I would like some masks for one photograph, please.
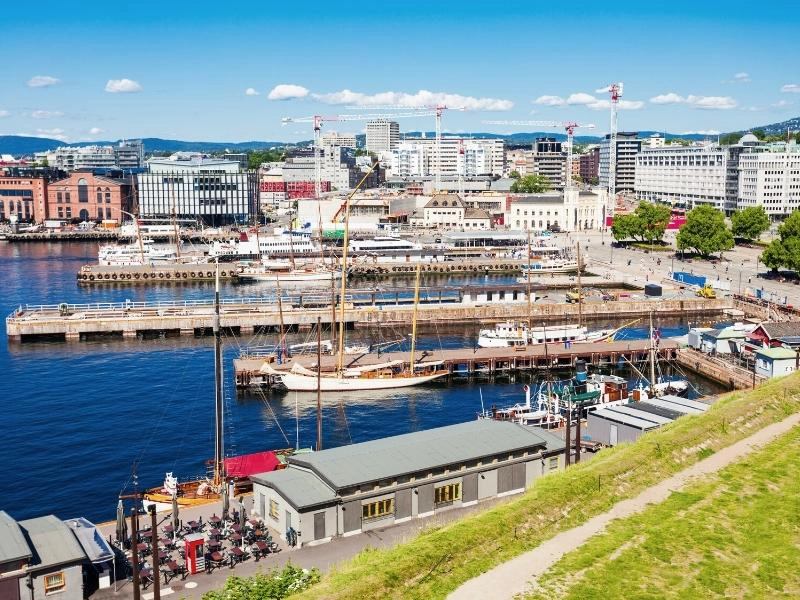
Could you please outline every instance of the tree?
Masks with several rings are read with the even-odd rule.
[[[615,240],[622,241],[636,239],[640,230],[639,221],[635,214],[623,214],[614,216],[612,223],[611,232]]]
[[[306,589],[320,580],[320,572],[316,569],[308,570],[299,568],[289,563],[281,570],[275,568],[266,573],[257,573],[250,577],[231,576],[226,581],[222,590],[207,592],[202,596],[203,600],[278,600]]]
[[[548,191],[551,187],[550,180],[546,176],[540,175],[527,175],[517,180],[511,185],[511,193],[540,193]]]
[[[285,154],[282,150],[276,149],[266,149],[264,150],[255,150],[248,153],[248,167],[253,170],[258,169],[263,163],[284,161]]]
[[[594,186],[598,185],[599,183],[599,178],[597,175],[593,175],[590,179],[590,184]]]
[[[734,244],[733,236],[730,230],[726,227],[723,212],[707,205],[701,205],[687,213],[687,221],[679,230],[676,241],[679,250],[690,249],[706,257],[715,252],[719,252],[733,248]]]
[[[769,229],[770,221],[763,206],[748,207],[735,213],[731,216],[732,225],[732,233],[735,238],[739,238],[751,241],[758,239],[760,235]]]
[[[516,170],[514,170],[509,173],[509,177],[513,179],[519,180],[521,178],[521,174]]]
[[[794,210],[778,229],[780,239],[773,240],[761,255],[761,261],[774,272],[778,271],[782,266],[800,273],[800,210]]]
[[[762,253],[760,259],[763,264],[769,268],[770,268],[773,273],[777,273],[780,267],[786,265],[787,253],[780,239],[777,239],[772,241]]]
[[[653,243],[662,239],[670,218],[670,210],[667,206],[642,201],[633,213],[626,215],[620,215],[614,218],[612,225],[612,234],[617,241],[628,240],[634,240],[649,243]]]

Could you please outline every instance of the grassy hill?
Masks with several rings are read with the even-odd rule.
[[[607,510],[619,500],[636,496],[642,490],[766,426],[800,410],[800,375],[766,383],[756,390],[727,394],[703,415],[686,417],[645,436],[636,443],[603,450],[592,460],[540,479],[525,494],[475,515],[446,526],[428,529],[409,542],[391,549],[366,551],[323,577],[322,582],[302,594],[299,598],[443,598],[462,583],[540,544],[560,531],[574,527]]]

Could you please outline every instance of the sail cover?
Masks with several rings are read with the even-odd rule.
[[[273,471],[281,464],[275,453],[270,451],[266,451],[256,453],[236,456],[224,459],[225,471],[227,476],[237,478],[245,478],[258,473]]]

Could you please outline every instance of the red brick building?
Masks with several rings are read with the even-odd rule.
[[[12,216],[16,216],[19,222],[40,223],[47,217],[47,183],[45,177],[2,176],[0,180],[0,221],[7,221]]]
[[[95,175],[90,171],[74,171],[66,178],[50,182],[47,191],[47,213],[49,219],[62,219],[75,222],[113,220],[121,222],[125,219],[121,211],[131,212],[135,203],[134,190],[130,178],[113,178]]]

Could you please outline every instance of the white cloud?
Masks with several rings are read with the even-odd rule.
[[[611,101],[607,99],[600,99],[590,94],[582,92],[578,92],[569,95],[566,100],[566,104],[571,105],[581,105],[585,106],[591,110],[608,110],[611,106]],[[644,101],[620,100],[617,107],[621,110],[640,110],[644,105]]]
[[[302,86],[293,84],[278,84],[269,93],[267,97],[270,100],[275,100],[280,101],[292,99],[297,99],[306,97],[309,93],[308,89]]]
[[[654,104],[686,104],[701,109],[713,109],[724,110],[736,108],[738,104],[734,98],[727,96],[709,96],[689,95],[685,97],[679,95],[673,92],[660,95],[650,98],[650,102]]]
[[[37,128],[35,137],[40,137],[51,138],[56,139],[62,141],[67,141],[67,137],[64,132],[62,128],[45,129]]]
[[[250,87],[245,90],[245,95],[250,96],[258,96],[259,92],[253,88],[251,87]]]
[[[587,93],[580,92],[576,93],[570,94],[566,100],[566,103],[572,105],[587,105],[592,104],[598,101],[598,99],[591,95]]]
[[[730,83],[750,83],[751,81],[749,73],[745,72],[739,72],[735,73],[732,80],[730,80]]]
[[[34,88],[43,87],[47,87],[55,85],[60,83],[60,79],[50,76],[38,75],[33,77],[27,81],[27,86]]]
[[[786,84],[781,87],[781,92],[788,93],[800,93],[800,85],[796,84]]]
[[[9,117],[11,113],[9,111],[5,110],[0,110],[0,118],[2,118]]]
[[[480,98],[442,92],[431,92],[427,90],[420,90],[413,94],[388,91],[369,95],[345,89],[340,91],[326,94],[312,94],[315,99],[323,103],[338,105],[346,104],[364,107],[376,107],[386,105],[392,105],[407,108],[422,108],[439,105],[468,110],[497,111],[507,111],[512,109],[514,105],[513,101],[493,98]]]
[[[92,127],[88,132],[89,135],[97,135],[105,132],[104,131],[104,130],[98,127]]]
[[[550,106],[564,106],[566,102],[563,97],[552,95],[544,95],[537,98],[533,101],[536,104]]]
[[[706,135],[711,136],[718,135],[722,132],[715,130],[699,130],[695,131],[685,131],[680,134],[683,135],[694,135],[692,134],[701,135]]]
[[[142,91],[142,86],[136,81],[126,78],[121,79],[109,79],[105,87],[105,91],[111,93],[137,93]]]
[[[59,111],[36,110],[29,113],[29,116],[35,119],[44,119],[62,117],[65,113]]]
[[[675,93],[671,92],[670,93],[658,95],[654,97],[650,98],[650,102],[654,104],[670,104],[681,103],[685,102],[685,98]]]
[[[784,108],[788,106],[794,105],[794,102],[782,99],[775,103],[771,104],[771,107],[778,108]]]

